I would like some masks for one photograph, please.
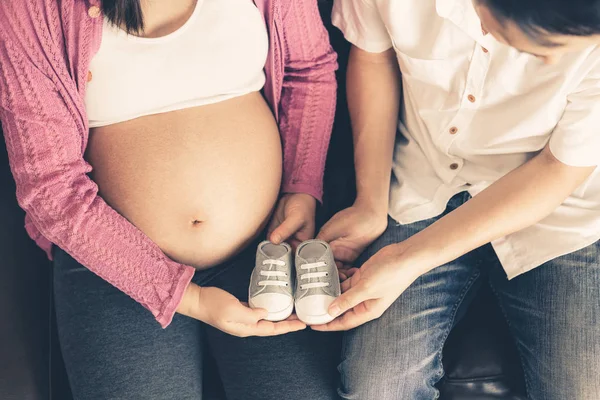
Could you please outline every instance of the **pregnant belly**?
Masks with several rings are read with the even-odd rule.
[[[199,268],[206,268],[222,262],[242,249],[263,229],[277,199],[281,180],[282,161],[280,136],[271,112],[260,94],[254,93],[219,103],[140,118],[134,120],[91,130],[86,157],[93,167],[92,177],[98,185],[102,198],[154,241],[168,256],[179,262]]]

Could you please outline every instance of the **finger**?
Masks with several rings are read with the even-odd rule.
[[[253,333],[252,334],[256,336],[272,336],[284,334],[293,332],[305,329],[307,325],[298,320],[285,321],[277,322],[272,322],[263,320],[258,322],[254,328],[252,329]]]
[[[317,331],[346,331],[357,327],[376,318],[376,316],[369,312],[359,313],[354,310],[350,310],[350,311],[338,318],[327,324],[323,325],[314,325],[310,328]]]
[[[273,217],[269,223],[266,237],[270,239],[274,230],[281,224],[281,221],[275,216],[273,216]]]
[[[348,291],[351,287],[351,281],[352,280],[348,279],[342,282],[341,283],[341,289],[342,293],[344,293]]]
[[[365,301],[370,300],[367,293],[364,289],[364,285],[359,284],[355,286],[350,288],[344,293],[340,295],[337,299],[333,301],[328,310],[329,315],[336,317],[355,307],[356,306]]]
[[[304,219],[301,213],[294,213],[288,217],[274,230],[270,236],[270,241],[277,244],[287,240],[291,236],[297,232],[303,227],[304,223]]]
[[[351,278],[358,270],[357,268],[353,267],[347,267],[343,266],[343,267],[338,269],[338,273],[340,276],[344,276],[344,278],[343,280]]]
[[[267,234],[267,238],[270,238],[273,232],[277,227],[281,225],[281,224],[285,218],[284,213],[284,208],[281,203],[279,203],[276,208],[271,217],[270,221],[268,225]]]
[[[335,216],[327,222],[321,229],[316,238],[324,241],[329,243],[334,241],[346,235],[347,227],[345,222]]]
[[[341,239],[331,242],[330,246],[334,255],[335,260],[342,262],[344,264],[351,264],[357,259],[360,254],[361,250],[357,250],[350,247]]]
[[[269,313],[268,310],[264,309],[251,309],[253,314],[252,318],[259,321],[267,318]]]
[[[345,271],[348,276],[349,277],[355,276],[354,275],[355,273],[359,271],[359,269],[355,267],[351,267],[353,268],[346,269]]]
[[[309,220],[311,221],[304,221],[304,223],[302,227],[297,231],[295,235],[296,239],[297,239],[302,242],[312,239],[315,237],[315,225],[314,220]]]
[[[343,282],[347,280],[348,279],[348,275],[347,275],[345,270],[338,270],[338,275],[339,277],[341,282]]]

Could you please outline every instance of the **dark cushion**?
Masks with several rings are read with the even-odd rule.
[[[486,283],[479,291],[463,319],[459,322],[450,335],[445,345],[443,359],[446,374],[439,386],[444,399],[476,400],[493,399],[505,399],[516,400],[525,399],[525,393],[521,367],[514,343],[500,309],[489,287]]]
[[[50,271],[49,264],[44,254],[27,236],[23,226],[24,214],[16,203],[14,182],[9,170],[4,141],[0,139],[0,399],[8,400],[48,399],[50,386],[49,375],[50,345]]]

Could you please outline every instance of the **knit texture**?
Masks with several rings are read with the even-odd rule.
[[[26,228],[31,237],[51,256],[52,243],[61,247],[79,262],[147,308],[164,328],[169,324],[195,269],[171,260],[145,235],[99,197],[97,185],[88,177],[91,167],[82,157],[87,145],[89,130],[84,100],[87,74],[91,59],[101,46],[102,19],[87,11],[100,0],[19,0],[0,2],[0,117],[8,150],[10,166],[17,185],[17,196],[20,206],[27,212]],[[264,94],[277,119],[282,137],[284,160],[282,190],[288,193],[308,193],[320,200],[325,161],[333,121],[336,91],[335,71],[338,64],[319,14],[316,0],[255,0],[256,5],[263,14],[269,32],[270,48],[265,69],[267,77]]]

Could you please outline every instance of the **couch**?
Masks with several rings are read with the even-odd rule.
[[[0,379],[0,400],[69,400],[71,397],[55,329],[52,293],[52,268],[45,256],[27,236],[23,227],[23,213],[18,206],[15,197],[15,187],[10,172],[4,143],[0,141]],[[462,311],[464,315],[447,341],[444,351],[445,377],[439,385],[442,400],[481,400],[494,399],[517,400],[524,399],[523,379],[514,345],[508,333],[507,327],[488,288],[483,286],[470,308]],[[336,211],[351,204],[354,194],[354,181],[352,159],[352,146],[348,115],[344,97],[344,66],[349,47],[339,32],[329,26],[333,42],[340,55],[340,99],[325,179],[326,194],[324,204],[320,209],[318,219],[323,222]],[[207,369],[207,398],[211,400],[223,399],[215,370],[208,365]],[[328,23],[331,1],[321,1],[324,20]]]

